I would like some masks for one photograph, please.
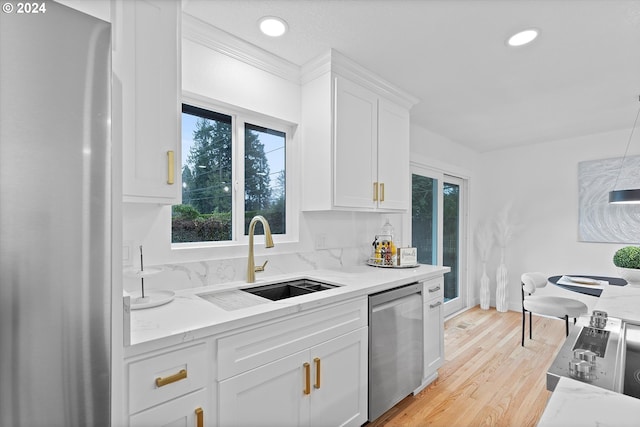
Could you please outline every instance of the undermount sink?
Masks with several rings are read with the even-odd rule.
[[[305,279],[301,279],[292,281],[242,289],[242,291],[275,301],[325,290],[331,289],[338,286]]]

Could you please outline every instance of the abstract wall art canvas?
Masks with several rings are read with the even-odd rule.
[[[578,165],[579,204],[579,240],[586,242],[599,242],[640,244],[640,205],[609,205],[608,200],[609,191],[623,189],[640,188],[640,156],[630,156],[623,159],[622,157],[581,162]]]

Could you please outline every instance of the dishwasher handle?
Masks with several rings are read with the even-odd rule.
[[[422,294],[422,284],[418,283],[412,284],[392,289],[371,295],[369,297],[369,302],[370,308],[380,305],[393,300],[401,298],[405,296],[418,293],[418,294]]]

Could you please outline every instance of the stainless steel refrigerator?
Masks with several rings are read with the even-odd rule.
[[[18,2],[4,2],[0,18],[0,426],[106,426],[110,424],[111,342],[111,165],[110,111],[111,107],[110,24],[51,1],[34,14],[35,2],[18,14]]]

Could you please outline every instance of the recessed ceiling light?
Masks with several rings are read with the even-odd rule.
[[[533,41],[539,34],[539,30],[535,29],[528,29],[519,32],[513,35],[506,41],[509,46],[522,46],[527,44]]]
[[[285,21],[280,18],[276,17],[264,17],[259,20],[259,25],[260,29],[265,35],[273,37],[278,37],[283,35],[287,30],[287,25]]]

